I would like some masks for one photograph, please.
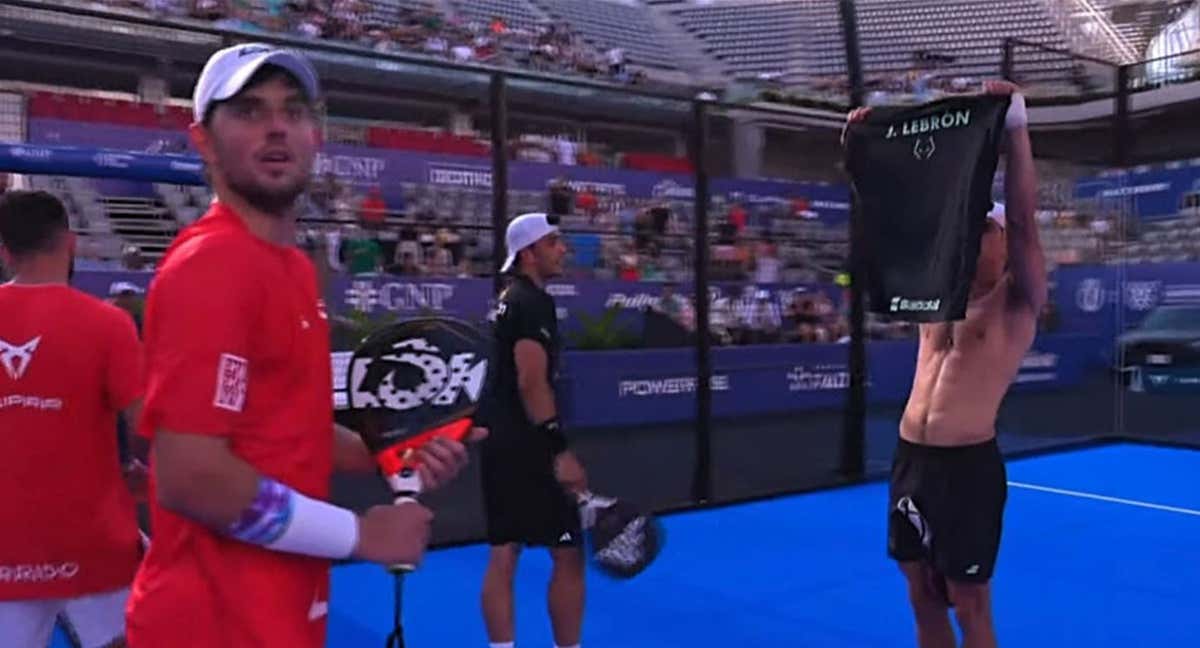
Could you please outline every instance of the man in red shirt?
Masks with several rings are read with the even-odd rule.
[[[323,648],[331,560],[353,558],[384,564],[420,562],[429,539],[431,512],[416,503],[373,507],[361,516],[327,502],[333,469],[374,471],[374,462],[358,436],[333,424],[329,329],[313,265],[296,244],[296,201],[308,184],[318,143],[319,82],[309,62],[297,53],[251,43],[217,51],[207,63],[196,86],[191,140],[201,155],[216,198],[208,212],[180,234],[167,251],[149,291],[143,327],[147,367],[146,399],[137,431],[151,441],[151,522],[154,538],[135,580],[127,616],[129,645],[133,648]],[[440,440],[421,451],[422,477],[434,488],[454,476],[467,460],[463,444]]]
[[[0,286],[0,456],[5,462],[0,475],[0,643],[7,648],[46,648],[57,616],[68,617],[85,648],[115,645],[124,635],[124,608],[141,553],[134,500],[123,479],[114,425],[120,415],[131,417],[142,391],[141,350],[132,319],[124,312],[69,286],[75,243],[63,205],[48,193],[15,191],[0,197],[0,261],[13,272],[13,281]]]

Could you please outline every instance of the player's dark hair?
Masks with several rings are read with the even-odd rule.
[[[44,191],[9,191],[0,196],[0,242],[15,258],[52,251],[62,235],[69,231],[69,219],[64,206],[58,198]]]

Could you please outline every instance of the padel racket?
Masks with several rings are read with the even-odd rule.
[[[577,495],[581,524],[590,543],[592,561],[601,572],[611,577],[624,580],[635,577],[651,565],[661,552],[665,539],[665,532],[660,522],[651,514],[642,511],[626,501],[585,491]]]
[[[485,387],[490,364],[489,339],[471,324],[453,318],[434,317],[409,320],[383,328],[367,337],[353,353],[347,369],[346,399],[352,420],[352,428],[357,431],[376,460],[381,474],[391,490],[396,503],[416,500],[423,487],[417,468],[416,451],[437,436],[462,441],[473,427],[472,417],[477,409]],[[394,565],[389,568],[395,572],[412,571],[414,565]]]

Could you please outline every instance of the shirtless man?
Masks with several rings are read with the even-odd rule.
[[[1005,466],[996,442],[995,421],[999,406],[1034,339],[1038,315],[1047,297],[1047,275],[1035,220],[1037,181],[1022,97],[1015,86],[1006,82],[987,82],[984,92],[1013,95],[1013,106],[1007,118],[1008,147],[1005,180],[1006,206],[995,205],[982,240],[965,321],[920,325],[920,342],[913,386],[901,423],[890,488],[888,551],[906,577],[921,648],[955,647],[956,642],[947,611],[953,606],[966,648],[990,648],[997,645],[991,617],[989,583],[999,548],[1007,488]],[[851,121],[865,117],[862,110],[851,113]]]

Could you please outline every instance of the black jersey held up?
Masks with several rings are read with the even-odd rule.
[[[1010,97],[989,95],[951,98],[913,107],[874,107],[865,121],[849,126],[846,141],[846,158],[855,198],[866,278],[865,287],[871,310],[904,321],[925,322],[963,320],[987,216],[992,206],[991,194]]]

